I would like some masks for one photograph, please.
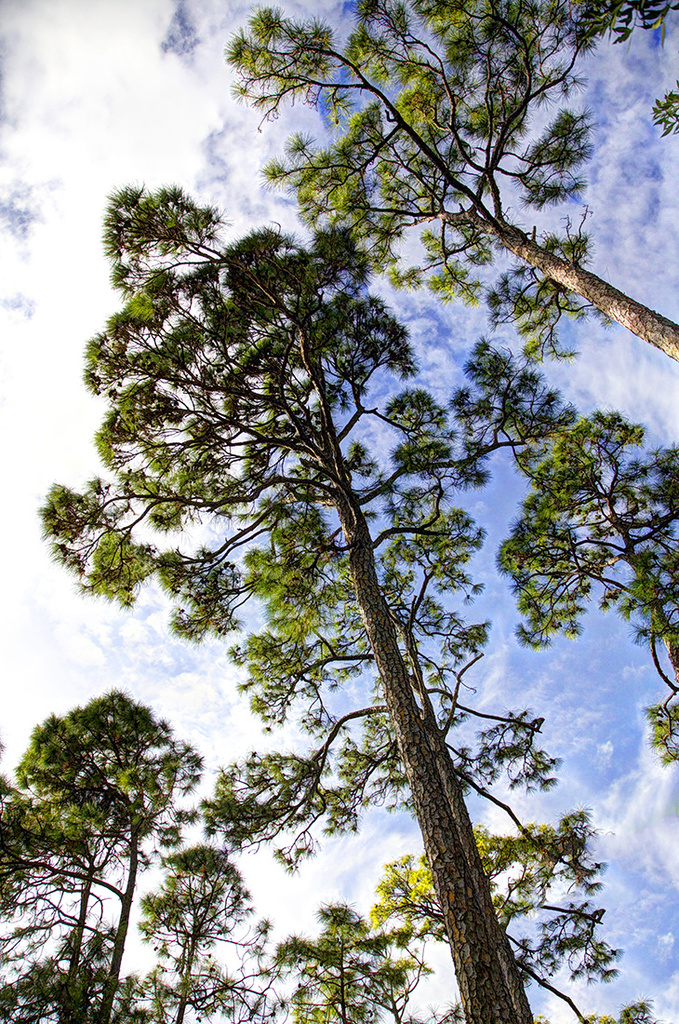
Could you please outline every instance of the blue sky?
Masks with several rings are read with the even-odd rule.
[[[166,602],[154,589],[143,592],[133,613],[80,597],[64,572],[51,565],[35,513],[53,480],[78,486],[98,469],[91,438],[104,410],[81,386],[83,345],[116,307],[100,242],[102,215],[109,192],[128,183],[177,184],[225,210],[233,237],[267,221],[296,228],[292,201],[262,188],[259,170],[292,130],[322,131],[314,113],[296,106],[271,123],[233,101],[222,52],[231,32],[245,21],[250,4],[207,0],[4,0],[0,4],[2,75],[0,86],[0,422],[5,498],[1,505],[5,610],[1,618],[4,686],[2,732],[8,769],[17,761],[35,724],[113,686],[122,686],[172,721],[178,734],[198,745],[212,768],[263,742],[259,727],[235,692],[235,671],[219,643],[189,648],[168,634]],[[493,574],[493,550],[513,516],[519,489],[507,469],[500,470],[492,490],[471,497],[470,506],[489,530],[489,547],[477,567],[487,586],[477,614],[495,620],[489,650],[474,679],[489,703],[532,707],[545,718],[547,748],[564,759],[560,787],[548,797],[522,798],[526,817],[554,816],[571,806],[589,806],[599,829],[600,856],[610,863],[603,895],[608,941],[626,950],[618,980],[606,988],[575,987],[574,998],[590,1012],[615,1012],[621,1004],[642,995],[653,998],[661,1020],[679,1019],[679,836],[677,775],[658,766],[645,743],[642,708],[660,691],[647,654],[632,644],[625,624],[592,611],[578,643],[559,641],[547,653],[527,654],[514,641],[516,618],[506,583]],[[676,31],[670,26],[663,49],[648,35],[635,34],[629,47],[605,44],[587,61],[584,101],[592,107],[598,125],[587,193],[597,273],[667,316],[679,320],[678,139],[661,139],[649,116],[652,103],[679,75]],[[604,405],[648,425],[654,444],[675,443],[679,437],[679,366],[621,330],[585,323],[570,334],[582,355],[571,365],[548,366],[545,372],[585,411]],[[368,816],[362,836],[332,842],[295,878],[287,878],[263,852],[244,865],[253,894],[281,929],[309,927],[318,902],[345,897],[366,911],[382,863],[418,846],[413,823],[378,812]],[[425,294],[395,294],[375,283],[409,325],[425,382],[444,394],[461,380],[460,363],[485,327],[483,310],[443,309]],[[312,5],[299,1],[284,6],[292,13],[342,20],[342,4],[322,0]],[[560,1006],[535,1000],[554,1023],[571,1018]],[[451,994],[445,965],[431,995],[443,1001]]]

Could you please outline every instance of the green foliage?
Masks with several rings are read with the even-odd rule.
[[[453,401],[465,449],[479,472],[483,471],[486,450],[507,446],[531,486],[520,515],[499,553],[499,567],[513,578],[519,609],[525,618],[518,635],[524,643],[537,648],[547,646],[554,635],[579,636],[581,615],[597,591],[601,610],[615,609],[633,623],[638,641],[649,645],[655,668],[670,692],[666,700],[647,709],[654,745],[666,763],[677,758],[677,695],[679,691],[679,637],[677,528],[679,522],[678,449],[643,450],[644,430],[615,413],[597,412],[579,419],[534,369],[482,343],[466,369],[472,385],[459,390]],[[542,434],[530,440],[521,421],[533,395],[535,404],[531,412],[543,426]],[[514,388],[523,398],[519,405],[511,395]],[[658,648],[664,646],[666,662]]]
[[[120,1022],[137,1020],[133,979],[120,979],[120,969],[137,872],[152,863],[159,849],[171,849],[179,843],[183,827],[195,819],[195,812],[181,805],[181,798],[192,790],[200,776],[201,760],[189,746],[174,740],[169,726],[121,692],[113,691],[59,717],[53,715],[34,730],[29,747],[17,768],[17,786],[4,785],[0,815],[0,910],[8,927],[0,937],[3,967],[0,996],[3,1020],[21,1022],[44,1020],[106,1023],[112,1017]],[[110,900],[119,912],[111,917],[106,906]]]
[[[416,861],[412,855],[405,855],[398,860],[385,865],[384,874],[378,883],[376,895],[380,898],[370,911],[370,919],[375,928],[397,920],[414,934],[424,936],[430,935],[440,941],[445,941],[442,913],[434,891],[432,875],[424,855]]]
[[[669,90],[662,99],[656,100],[653,109],[653,120],[655,124],[663,129],[662,134],[664,136],[671,134],[675,134],[679,132],[679,81],[677,81],[677,90]]]
[[[675,0],[583,0],[581,12],[581,23],[587,38],[609,34],[615,43],[627,41],[635,28],[649,30],[661,29],[661,41],[664,45],[666,31],[667,19],[671,12],[679,10],[679,2]],[[656,100],[653,109],[653,122],[663,129],[662,136],[679,132],[679,92],[669,89],[664,98]]]
[[[636,27],[649,30],[661,28],[663,43],[665,38],[666,20],[671,11],[679,10],[679,2],[675,0],[583,0],[580,19],[587,37],[610,34],[616,43],[626,41]]]
[[[517,961],[528,982],[534,980],[562,996],[551,984],[559,971],[565,966],[571,978],[610,981],[617,973],[614,964],[619,954],[597,935],[605,911],[590,902],[601,886],[599,876],[603,866],[593,860],[589,846],[594,833],[587,812],[577,811],[563,817],[556,826],[527,824],[516,835],[493,835],[486,828],[476,827],[475,834],[486,872],[491,881],[494,905],[517,953]],[[399,923],[414,934],[445,940],[442,913],[433,886],[431,873],[423,857],[416,863],[411,855],[387,865],[377,891],[379,899],[371,912],[371,920],[380,925]],[[515,934],[515,927],[529,927],[528,934]]]
[[[488,292],[487,299],[491,322],[495,327],[511,323],[524,340],[524,351],[531,359],[539,359],[546,355],[562,358],[569,358],[576,354],[562,348],[559,333],[564,317],[577,320],[594,315],[603,325],[611,322],[596,307],[584,302],[570,290],[548,277],[542,276],[532,265],[512,266],[501,275],[496,283]],[[545,252],[556,256],[575,267],[585,267],[589,260],[590,238],[582,229],[588,214],[587,208],[576,230],[567,217],[564,234],[547,233],[540,238],[540,245]]]
[[[594,1014],[585,1018],[585,1024],[660,1024],[655,1018],[652,1013],[652,1006],[649,1002],[643,1001],[639,1001],[622,1008],[617,1019],[605,1014],[604,1015]]]
[[[526,468],[532,488],[523,505],[523,512],[500,552],[500,567],[512,576],[525,624],[520,627],[520,637],[531,646],[545,646],[556,633],[575,638],[580,630],[580,619],[595,587],[602,610],[615,608],[623,617],[635,621],[638,640],[649,644],[656,668],[671,692],[666,702],[649,709],[654,744],[665,761],[676,759],[676,697],[679,692],[679,612],[676,599],[679,576],[676,527],[679,522],[679,492],[677,484],[679,453],[674,447],[638,454],[643,441],[643,429],[612,413],[595,413],[557,436],[542,457]],[[664,644],[670,666],[670,676],[662,666],[656,643]]]
[[[508,449],[520,468],[528,465],[543,451],[550,440],[574,423],[576,412],[573,407],[564,403],[560,393],[546,386],[544,377],[529,363],[515,360],[510,351],[495,348],[483,339],[475,348],[464,370],[469,383],[455,392],[452,403],[459,429],[464,459],[475,469],[479,477],[483,478],[489,456],[500,449]]]
[[[52,716],[34,730],[29,748],[17,768],[17,779],[21,788],[48,804],[51,811],[64,812],[68,832],[68,816],[75,812],[90,832],[106,834],[113,828],[119,828],[118,842],[127,845],[132,828],[139,844],[152,837],[152,845],[170,848],[178,844],[184,826],[195,819],[195,812],[178,804],[179,798],[191,792],[200,779],[202,760],[189,745],[173,739],[169,723],[157,719],[148,708],[134,702],[122,691],[112,691],[61,717]]]
[[[145,940],[153,945],[160,962],[144,981],[144,995],[150,1006],[150,1019],[160,1023],[183,1020],[187,1011],[192,1011],[197,1021],[206,1015],[226,1014],[231,1022],[256,1020],[264,1008],[264,985],[261,977],[263,946],[268,927],[265,922],[248,929],[247,920],[252,913],[250,898],[237,869],[223,850],[200,844],[171,854],[164,858],[165,877],[159,889],[142,897],[140,929]],[[214,955],[217,946],[228,949],[238,964],[232,974]]]
[[[150,194],[141,187],[129,187],[112,194],[105,220],[104,252],[112,262],[112,284],[131,298],[127,313],[149,323],[153,317],[154,306],[151,296],[138,296],[140,274],[144,276],[143,263],[149,255],[154,259],[156,266],[155,283],[159,298],[162,294],[163,268],[166,261],[171,267],[178,252],[189,253],[195,248],[199,252],[214,242],[220,223],[219,215],[213,208],[195,206],[177,187],[159,189],[156,193]],[[149,238],[153,238],[153,249],[149,251]]]
[[[68,964],[72,951],[68,943],[58,943],[52,955],[39,958],[28,957],[16,972],[9,971],[10,959],[3,971],[4,976],[0,981],[0,1015],[2,1020],[12,1024],[29,1024],[34,1021],[59,1024],[66,1019],[77,1021],[77,1024],[98,1024],[100,1007],[107,976],[107,955],[109,951],[100,934],[96,935],[85,943],[80,953],[77,977],[69,978]]]
[[[289,140],[284,158],[268,164],[268,180],[293,192],[308,223],[348,223],[380,270],[390,269],[394,283],[414,288],[425,282],[441,297],[476,302],[484,289],[477,269],[492,262],[496,251],[527,235],[507,218],[517,190],[524,207],[537,209],[579,197],[585,184],[580,170],[590,153],[590,113],[564,105],[580,85],[574,67],[579,54],[591,45],[580,30],[574,5],[536,0],[442,4],[428,0],[365,0],[357,5],[357,24],[345,42],[336,41],[330,28],[316,21],[294,22],[272,8],[260,8],[227,48],[227,58],[240,77],[235,94],[275,118],[283,102],[298,100],[317,107],[333,135],[327,146],[299,134]],[[494,316],[516,321],[532,352],[559,352],[556,333],[561,314],[584,316],[588,305],[538,271],[527,255],[529,267],[513,281],[512,273],[489,295]],[[540,240],[539,248],[577,266],[586,262],[588,239],[580,232],[575,253],[569,231],[561,238],[550,235]],[[404,264],[403,235],[412,227],[421,228],[422,260],[418,265]],[[535,114],[549,104],[557,106],[538,138],[531,130]]]
[[[645,712],[651,731],[651,742],[663,763],[670,764],[679,760],[679,703],[676,699],[676,692],[672,686],[672,695],[675,699],[671,698],[648,707]]]
[[[268,229],[228,245],[198,236],[196,225],[213,224],[213,213],[195,210],[184,196],[137,193],[139,218],[127,192],[112,204],[107,238],[127,305],[89,345],[86,380],[109,405],[98,439],[108,479],[91,483],[81,495],[57,486],[48,499],[43,519],[56,556],[77,574],[85,589],[130,602],[143,581],[156,578],[174,601],[173,627],[189,639],[233,631],[248,601],[258,613],[259,625],[231,651],[254,709],[270,728],[286,724],[307,738],[297,749],[255,753],[222,770],[205,811],[209,833],[237,849],[272,842],[289,868],[314,850],[318,832],[355,830],[366,805],[414,809],[420,744],[431,752],[426,798],[459,846],[431,856],[447,859],[445,886],[464,878],[477,896],[459,911],[484,920],[468,932],[492,929],[498,953],[493,978],[514,970],[509,949],[497,922],[483,910],[489,900],[461,793],[471,789],[515,813],[491,791],[503,779],[528,789],[552,787],[558,762],[538,745],[542,721],[527,710],[480,711],[465,699],[468,672],[481,658],[488,624],[466,622],[458,607],[478,593],[468,565],[484,538],[467,513],[455,507],[455,492],[484,482],[490,454],[506,446],[530,466],[575,418],[530,368],[516,369],[506,355],[482,343],[468,366],[471,387],[459,391],[448,409],[410,381],[416,368],[405,330],[367,289],[368,260],[345,230],[318,232],[308,246]],[[176,969],[168,988],[160,970],[150,982],[157,1009],[191,992],[190,975]],[[542,942],[555,964],[570,933],[566,922]],[[526,961],[539,955],[529,946],[521,952]],[[477,971],[457,958],[456,970]],[[221,976],[207,972],[214,992]]]
[[[371,1024],[390,1019],[397,1024],[403,1021],[410,997],[421,978],[431,972],[424,962],[421,946],[405,928],[374,929],[346,904],[333,904],[320,907],[317,917],[323,929],[316,939],[294,935],[278,945],[274,957],[274,970],[285,978],[291,974],[297,985],[289,999],[294,1024],[331,1024],[336,1021],[342,1024]]]
[[[250,900],[239,873],[225,852],[205,845],[178,849],[184,827],[195,820],[195,811],[183,805],[182,798],[192,791],[200,776],[201,760],[190,747],[174,739],[168,725],[121,692],[113,691],[60,718],[52,716],[34,731],[31,743],[17,770],[17,788],[2,780],[0,826],[0,911],[9,928],[0,937],[3,969],[0,978],[0,1016],[15,1024],[43,1021],[56,1024],[169,1023],[226,1013],[234,1024],[258,1019],[265,1011],[266,982],[261,976],[267,923],[249,926]],[[143,936],[154,945],[159,962],[146,978],[119,975],[139,869],[154,864],[163,850],[164,877],[159,889],[141,898]],[[215,946],[236,953],[231,970],[214,957]]]
[[[652,1007],[650,1003],[646,1001],[640,1001],[623,1009],[620,1015],[619,1024],[657,1024],[652,1015]]]
[[[345,232],[319,232],[308,249],[275,231],[258,231],[226,247],[213,235],[214,215],[173,190],[153,193],[124,191],[114,200],[107,218],[107,245],[115,267],[137,286],[131,306],[128,284],[120,284],[128,304],[89,345],[86,380],[110,405],[98,438],[111,479],[93,481],[81,494],[55,486],[42,515],[56,557],[77,573],[85,589],[130,603],[142,581],[155,576],[176,602],[172,626],[191,640],[235,630],[245,601],[258,600],[265,624],[231,651],[247,672],[242,685],[268,728],[295,721],[315,743],[307,752],[256,754],[223,771],[207,810],[209,827],[236,845],[269,841],[286,831],[279,853],[290,866],[314,848],[314,822],[331,832],[356,828],[363,808],[375,802],[402,807],[407,787],[389,717],[376,692],[373,654],[358,605],[338,516],[347,503],[369,517],[381,588],[419,687],[429,687],[441,728],[464,726],[466,739],[460,751],[467,779],[491,785],[504,765],[516,784],[550,785],[555,762],[537,749],[534,721],[526,712],[508,713],[480,731],[477,751],[467,724],[474,709],[457,709],[458,672],[485,644],[486,623],[467,624],[450,597],[469,599],[478,591],[467,568],[483,537],[468,515],[452,505],[455,490],[484,481],[483,459],[503,441],[488,438],[472,457],[462,456],[451,415],[421,388],[393,384],[414,375],[415,363],[405,330],[367,290],[368,261]],[[527,442],[553,429],[550,395],[538,395],[527,373],[516,383],[513,414]],[[479,358],[491,364],[496,356],[487,348]]]

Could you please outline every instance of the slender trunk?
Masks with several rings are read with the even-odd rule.
[[[679,360],[679,325],[626,295],[591,272],[548,251],[519,229],[507,224],[493,225],[473,211],[466,211],[463,218],[478,228],[492,235],[513,254],[570,291],[580,296],[600,310],[603,314],[662,351],[675,360]]]
[[[342,937],[341,942],[340,977],[340,1008],[342,1024],[348,1024],[347,1020],[346,1009],[344,974],[344,943]]]
[[[177,1015],[175,1019],[175,1024],[183,1024],[187,1003],[187,996],[183,993],[180,998]]]
[[[667,640],[666,643],[666,647],[670,661],[671,662],[677,686],[679,687],[679,646],[671,641]]]
[[[348,501],[338,501],[338,511],[347,543],[354,589],[384,691],[385,699],[410,787],[450,944],[467,1024],[532,1024],[532,1016],[515,962],[492,906],[488,881],[483,871],[460,787],[438,727],[425,719],[415,700],[408,672],[398,642],[397,634],[378,581],[369,529],[360,510]]]
[[[73,930],[73,939],[65,988],[64,1009],[64,1020],[66,1024],[75,1019],[76,1003],[75,1005],[74,991],[80,964],[81,952],[89,905],[89,901],[94,877],[94,869],[90,868],[81,892],[77,924]]]
[[[138,836],[133,832],[130,844],[130,854],[127,883],[121,899],[121,910],[117,928],[111,961],[103,995],[101,1011],[98,1024],[108,1024],[111,1016],[122,963],[136,883],[136,878],[138,867]]]
[[[175,1024],[183,1024],[187,1004],[187,1000],[186,995],[182,994],[179,1005],[177,1015],[175,1020]]]
[[[177,1014],[175,1020],[175,1024],[183,1024],[189,996],[191,975],[195,954],[195,936],[192,934],[187,954],[180,973],[180,977],[181,991]]]

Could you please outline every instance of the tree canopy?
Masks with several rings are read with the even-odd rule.
[[[291,137],[285,157],[268,165],[267,178],[294,193],[304,217],[313,225],[329,222],[350,225],[380,269],[391,268],[393,280],[412,287],[426,280],[439,295],[475,301],[483,290],[480,270],[503,252],[517,259],[487,295],[495,322],[514,321],[532,353],[559,352],[558,327],[564,315],[581,317],[589,311],[618,322],[675,359],[679,357],[679,326],[625,295],[586,269],[590,250],[588,235],[567,216],[567,230],[540,235],[516,213],[576,200],[584,188],[583,166],[590,152],[591,114],[572,103],[579,85],[578,59],[592,44],[580,20],[580,5],[549,0],[482,0],[453,4],[440,0],[362,0],[356,6],[356,27],[345,41],[337,40],[329,26],[317,20],[295,22],[273,8],[260,8],[228,47],[227,58],[239,75],[237,95],[273,117],[284,102],[298,100],[317,107],[332,135],[326,145],[301,134]],[[422,257],[414,256],[405,234],[412,226],[421,228]]]
[[[479,592],[473,563],[485,539],[462,493],[487,481],[492,454],[508,448],[532,490],[501,557],[527,617],[523,636],[538,645],[560,630],[575,634],[590,591],[634,620],[672,697],[651,711],[656,743],[667,761],[675,759],[679,660],[674,609],[674,451],[620,456],[636,430],[609,413],[579,419],[530,368],[484,342],[473,351],[465,385],[449,401],[421,387],[406,330],[369,289],[371,270],[390,270],[394,282],[476,302],[485,293],[494,323],[516,323],[530,357],[562,353],[559,332],[564,316],[614,318],[677,359],[679,328],[590,273],[586,214],[557,233],[538,233],[544,208],[581,201],[592,119],[577,103],[579,60],[592,43],[580,6],[539,0],[358,0],[355,32],[338,42],[320,22],[296,23],[264,8],[229,50],[246,98],[274,117],[287,97],[315,105],[333,135],[327,144],[297,137],[269,176],[296,194],[312,232],[305,243],[271,228],[225,243],[219,215],[176,189],[126,189],[111,198],[105,242],[123,307],[88,346],[86,383],[108,410],[96,439],[104,471],[80,490],[55,485],[42,514],[53,552],[89,592],[131,606],[145,585],[158,583],[171,599],[173,629],[186,640],[239,635],[231,652],[243,690],[268,730],[288,727],[273,744],[223,768],[204,810],[209,842],[183,848],[183,828],[197,813],[168,795],[167,786],[187,795],[199,776],[199,758],[185,744],[172,765],[157,718],[124,700],[90,729],[85,708],[51,723],[13,782],[0,783],[0,884],[6,921],[0,1013],[14,1019],[182,1022],[203,1015],[250,1019],[269,1011],[258,981],[216,959],[217,949],[256,959],[259,977],[297,969],[299,984],[286,1005],[296,1020],[405,1019],[410,992],[426,968],[418,943],[432,933],[450,946],[463,1003],[444,1018],[470,1024],[531,1023],[526,987],[533,981],[564,998],[584,1022],[563,979],[609,979],[617,953],[603,939],[590,818],[576,810],[552,825],[523,821],[510,791],[553,788],[559,761],[542,746],[540,712],[477,700],[489,624],[464,609]],[[319,937],[291,936],[265,966],[263,925],[236,937],[250,919],[249,898],[230,853],[270,842],[290,870],[315,849],[319,837],[358,829],[364,809],[375,804],[410,811],[419,821],[427,860],[392,865],[372,925],[344,904],[323,907]],[[158,957],[149,977],[122,976],[121,962],[139,875],[156,862],[164,878],[142,903],[143,931]],[[472,828],[467,799],[485,798],[510,818],[511,836]],[[620,1022],[651,1021],[641,1002],[623,1011]]]
[[[170,736],[150,711],[118,691],[37,727],[17,774],[16,787],[3,778],[0,814],[0,917],[9,927],[1,935],[0,1011],[4,1020],[18,1024],[52,1021],[62,1024],[101,1024],[107,1015],[118,1024],[175,1024],[226,1019],[232,1023],[283,1021],[352,1024],[467,1024],[459,1003],[421,1015],[412,1005],[421,981],[432,973],[425,954],[428,941],[447,941],[445,917],[428,863],[407,857],[387,865],[369,921],[347,904],[320,905],[317,916],[322,931],[316,936],[291,934],[271,949],[268,922],[252,923],[253,907],[239,871],[226,849],[204,844],[178,846],[178,835],[164,834],[161,879],[140,899],[142,936],[153,948],[156,964],[146,975],[111,973],[116,951],[130,937],[120,931],[131,889],[123,883],[132,866],[114,807],[118,795],[101,801],[92,787],[51,804],[47,773],[33,790],[26,784],[39,747],[42,773],[60,760],[42,741],[60,723],[68,722],[70,735],[85,735],[73,726],[86,720],[92,743],[101,729],[96,776],[110,788],[136,778],[124,792],[137,793],[144,766],[161,766]],[[511,937],[524,974],[565,999],[580,1020],[589,1024],[654,1024],[647,1004],[626,1007],[617,1022],[607,1017],[585,1017],[571,998],[557,987],[557,974],[565,963],[572,977],[609,980],[617,954],[597,934],[604,911],[591,903],[599,888],[600,865],[593,860],[589,846],[592,830],[586,814],[577,811],[553,826],[518,823],[516,835],[495,835],[480,827],[474,834],[491,885],[495,908],[504,926],[526,925],[536,913],[541,919],[539,930]],[[192,749],[172,741],[190,773],[178,789],[185,788],[196,764]],[[116,857],[86,863],[84,850],[116,847]],[[116,755],[105,751],[112,708],[116,715]],[[134,896],[145,867],[157,865],[148,848],[134,879]],[[174,804],[169,815],[185,825],[193,811]],[[137,741],[129,744],[129,719],[137,721]],[[142,828],[150,842],[158,839],[147,822]],[[107,901],[119,902],[119,914],[107,912]],[[73,749],[61,763],[68,771]]]
[[[168,724],[120,691],[112,691],[61,717],[53,716],[34,730],[30,745],[16,771],[15,785],[3,779],[0,831],[0,942],[0,1016],[12,1024],[107,1024],[180,1024],[226,1013],[233,1023],[265,1019],[266,997],[263,957],[268,925],[249,922],[254,910],[240,874],[224,848],[184,845],[186,827],[198,820],[198,810],[185,801],[200,778],[201,760],[191,746],[175,739]],[[141,905],[141,933],[154,947],[156,966],[146,975],[121,972],[135,901]],[[158,886],[139,899],[140,883],[150,868],[161,868]],[[225,946],[236,955],[223,957]]]
[[[17,770],[17,787],[8,788],[0,823],[0,878],[3,916],[15,925],[2,937],[3,969],[0,1002],[5,1021],[53,1020],[107,1024],[115,1010],[119,1016],[128,995],[119,975],[139,872],[154,860],[158,849],[170,850],[180,843],[183,828],[195,817],[195,811],[182,805],[182,798],[193,790],[200,776],[201,760],[191,747],[174,739],[169,725],[119,691],[114,691],[60,717],[53,716],[34,730],[30,745]],[[112,917],[106,909],[112,899],[118,906]]]
[[[375,929],[346,903],[320,906],[316,919],[324,928],[316,938],[294,934],[278,945],[274,955],[274,967],[284,977],[290,975],[297,980],[290,999],[293,1024],[333,1024],[373,1024],[378,1021],[391,1021],[395,1024],[403,1024],[413,1018],[406,1015],[410,999],[421,978],[431,971],[424,962],[422,944],[405,928]]]
[[[185,1019],[200,1019],[224,1016],[233,1024],[267,1018],[264,947],[268,929],[267,923],[248,924],[254,910],[240,874],[226,850],[202,844],[173,852],[164,858],[165,875],[161,887],[142,896],[140,929],[146,942],[152,943],[159,962],[144,983],[143,993],[150,1004],[151,1019],[160,1023],[183,1024]],[[232,954],[232,971],[228,967],[224,947]]]
[[[574,637],[580,632],[580,620],[594,589],[603,610],[613,608],[635,623],[637,639],[649,646],[653,662],[669,693],[666,699],[648,708],[655,747],[667,763],[677,759],[679,751],[676,734],[679,709],[678,555],[677,530],[679,515],[677,472],[679,453],[675,447],[641,452],[645,432],[641,426],[628,423],[618,414],[598,412],[573,424],[571,428],[551,440],[541,458],[523,468],[531,480],[531,489],[523,504],[522,513],[500,551],[499,566],[513,578],[520,610],[526,618],[518,633],[524,642],[537,647],[547,645],[556,633]]]

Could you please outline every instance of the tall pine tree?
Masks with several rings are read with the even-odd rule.
[[[494,320],[515,322],[532,352],[558,351],[558,326],[565,315],[581,317],[589,311],[617,322],[672,357],[679,359],[679,325],[627,296],[587,269],[590,246],[582,225],[540,235],[518,213],[578,199],[584,187],[582,169],[590,150],[590,113],[571,104],[580,82],[577,64],[593,43],[581,19],[586,4],[547,0],[361,0],[356,6],[356,26],[345,41],[338,40],[329,26],[317,20],[293,21],[274,8],[260,8],[226,53],[240,79],[236,95],[274,117],[284,102],[299,100],[316,107],[334,134],[325,146],[302,134],[290,138],[285,158],[269,164],[268,179],[293,191],[307,220],[314,225],[330,222],[350,225],[380,268],[391,268],[396,281],[412,286],[426,280],[438,294],[475,301],[482,290],[477,268],[493,261],[500,252],[516,259],[488,296]],[[419,226],[424,250],[419,264],[406,263],[412,248],[401,244],[405,232]]]
[[[367,261],[344,233],[320,233],[308,249],[275,231],[261,230],[227,247],[219,242],[219,218],[178,191],[129,189],[113,198],[106,221],[106,243],[126,305],[89,345],[86,381],[110,406],[96,442],[110,477],[92,481],[82,494],[56,485],[42,514],[56,556],[79,576],[85,589],[131,604],[141,583],[155,576],[175,601],[174,628],[188,638],[232,632],[251,597],[262,603],[266,623],[234,652],[247,669],[245,687],[266,723],[278,724],[295,715],[317,745],[308,753],[254,755],[223,773],[208,811],[212,829],[236,845],[273,839],[286,829],[294,835],[285,855],[290,863],[313,847],[312,824],[322,819],[329,830],[356,828],[360,808],[375,799],[415,809],[443,915],[468,1024],[532,1021],[523,982],[495,911],[464,800],[464,786],[446,737],[474,709],[457,707],[464,673],[480,655],[486,627],[467,625],[449,601],[475,592],[465,565],[482,540],[479,530],[451,501],[454,491],[483,479],[473,462],[454,458],[455,434],[444,409],[422,388],[393,389],[393,381],[413,376],[415,365],[405,331],[366,289]],[[458,764],[483,792],[506,767],[516,785],[550,786],[555,762],[536,746],[541,722],[525,712],[507,713],[479,731],[478,749],[461,751]],[[552,397],[526,376],[524,395],[515,395],[514,415],[526,439],[556,428]],[[356,677],[368,683],[368,694],[356,703],[357,687],[343,685]]]
[[[151,1019],[159,1024],[184,1024],[185,1020],[225,1017],[233,1024],[268,1018],[263,950],[268,928],[266,921],[253,926],[247,923],[253,909],[240,873],[224,850],[201,844],[170,853],[164,860],[164,875],[161,887],[142,896],[140,929],[145,940],[152,944],[160,962],[145,980],[143,987]]]

